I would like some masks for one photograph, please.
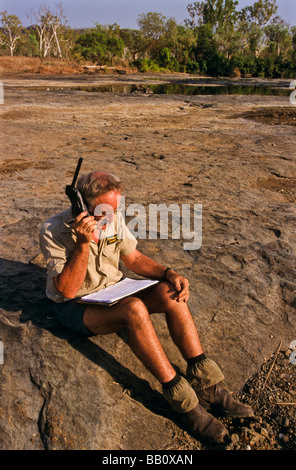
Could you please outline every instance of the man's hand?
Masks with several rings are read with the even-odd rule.
[[[87,243],[87,244],[91,242],[92,238],[92,234],[94,230],[97,223],[97,222],[94,217],[95,216],[88,216],[87,212],[83,212],[77,216],[74,222],[72,227],[74,230],[76,234],[77,238],[77,243],[82,244]]]
[[[144,277],[149,277],[161,280],[163,276],[165,268],[145,255],[144,255],[135,248],[130,254],[125,256],[121,256],[121,258],[127,268],[131,270],[131,271]],[[170,282],[174,287],[176,292],[174,296],[175,300],[179,302],[182,301],[187,302],[189,298],[189,284],[188,280],[171,269],[169,269],[166,274],[166,280]]]
[[[189,284],[188,280],[171,269],[167,271],[166,278],[174,287],[176,291],[175,295],[175,299],[179,302],[183,301],[187,302],[189,298]]]

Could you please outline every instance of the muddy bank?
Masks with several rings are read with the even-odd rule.
[[[188,276],[191,288],[190,306],[206,352],[224,368],[228,387],[239,393],[247,381],[274,352],[281,341],[284,351],[296,337],[295,316],[296,285],[295,280],[295,140],[294,111],[287,97],[233,96],[192,96],[133,93],[94,93],[67,89],[65,84],[92,83],[91,77],[79,78],[4,79],[5,99],[0,111],[2,133],[0,171],[2,192],[1,205],[1,340],[4,344],[5,358],[0,370],[4,385],[1,398],[3,412],[1,448],[153,449],[176,448],[182,444],[175,437],[184,431],[172,417],[161,396],[159,385],[130,353],[124,339],[114,335],[82,341],[61,330],[43,307],[45,275],[42,259],[39,255],[38,234],[42,221],[69,206],[63,189],[71,181],[78,157],[84,156],[83,173],[98,168],[116,173],[124,182],[126,203],[154,204],[202,204],[202,244],[200,249],[183,251],[184,240],[139,240],[139,246],[146,254]],[[184,361],[169,338],[164,318],[160,313],[152,319],[170,360],[184,372]],[[59,89],[35,89],[46,83]],[[284,110],[285,121],[278,120],[278,110]]]

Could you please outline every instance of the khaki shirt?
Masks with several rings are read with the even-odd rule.
[[[121,212],[115,212],[113,222],[107,226],[103,238],[97,243],[91,240],[87,271],[85,279],[76,296],[79,297],[116,283],[121,279],[122,273],[119,269],[119,264],[120,256],[129,254],[136,248],[137,242],[126,226]],[[61,212],[47,220],[43,225],[40,234],[40,246],[47,265],[47,280],[46,293],[49,298],[56,302],[62,302],[66,299],[55,289],[52,278],[61,273],[65,265],[69,259],[76,242],[76,235],[69,222],[74,219],[70,208],[65,211]]]

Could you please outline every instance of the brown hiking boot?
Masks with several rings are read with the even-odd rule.
[[[248,405],[240,402],[233,399],[232,394],[228,392],[221,382],[215,385],[204,390],[196,391],[196,394],[199,400],[201,406],[206,410],[210,410],[215,411],[221,413],[226,416],[237,417],[253,417],[254,415],[252,408]]]
[[[219,443],[223,443],[225,437],[227,433],[227,430],[223,424],[206,411],[199,404],[194,408],[188,412],[180,414],[183,421],[194,434],[198,437],[213,442]]]
[[[163,385],[163,393],[164,397],[173,409],[193,433],[198,437],[214,442],[222,443],[227,431],[223,424],[202,408],[199,404],[196,393],[185,378],[181,376],[177,376],[168,383]]]

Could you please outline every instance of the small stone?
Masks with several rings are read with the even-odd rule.
[[[261,435],[264,437],[269,439],[269,434],[267,430],[268,429],[262,428],[261,431]]]
[[[284,417],[283,420],[283,425],[284,427],[288,427],[290,423],[289,418],[288,417]]]
[[[282,421],[282,417],[278,415],[277,415],[275,419],[275,420],[277,424],[281,425]]]
[[[279,439],[283,441],[285,443],[289,441],[289,437],[286,435],[282,433],[279,434]]]
[[[238,443],[240,439],[238,434],[235,433],[231,435],[231,439],[232,443]]]
[[[250,440],[250,444],[253,445],[257,445],[264,440],[264,437],[256,431],[254,430],[250,430],[251,439]]]
[[[226,451],[232,451],[233,449],[233,444],[229,444],[231,445],[227,445],[225,448]]]

